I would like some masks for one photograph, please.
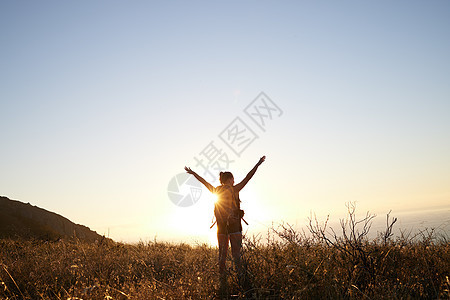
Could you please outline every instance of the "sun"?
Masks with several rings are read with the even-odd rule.
[[[170,229],[176,232],[184,241],[194,243],[205,243],[211,246],[217,246],[217,224],[212,227],[214,220],[214,205],[218,198],[216,194],[212,194],[208,190],[203,189],[202,194],[197,203],[189,207],[173,207],[170,220]],[[245,212],[244,219],[250,224],[248,225],[242,221],[243,233],[250,231],[251,232],[257,229],[260,230],[262,225],[267,221],[268,215],[256,190],[250,186],[246,186],[240,193],[241,207]]]

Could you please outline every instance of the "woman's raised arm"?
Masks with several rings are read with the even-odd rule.
[[[195,172],[190,168],[189,167],[185,167],[185,169],[187,173],[192,175],[203,184],[207,187],[210,192],[214,192],[214,187],[203,178]]]
[[[241,182],[234,186],[237,191],[240,191],[248,182],[253,176],[256,172],[257,168],[264,162],[266,157],[264,156],[263,156],[253,168]]]

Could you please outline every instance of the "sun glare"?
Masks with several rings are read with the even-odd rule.
[[[219,200],[219,198],[218,194],[214,193],[212,195],[212,199],[214,204],[218,202],[217,201]]]
[[[174,232],[177,232],[177,235],[182,236],[184,241],[191,243],[206,243],[212,246],[217,246],[217,224],[212,227],[214,220],[214,205],[218,198],[218,194],[213,194],[204,189],[200,198],[197,203],[189,207],[180,207],[174,206],[169,225]],[[249,224],[242,222],[243,232],[251,232],[255,230],[260,230],[263,225],[267,222],[268,215],[257,192],[249,186],[248,186],[240,192],[241,207],[245,212],[244,218]]]
[[[206,190],[204,190],[199,200],[193,205],[189,207],[174,207],[170,224],[173,230],[185,237],[185,242],[196,243],[206,243],[213,246],[217,245],[216,236],[216,227],[210,228],[213,223],[214,209],[214,203],[217,199],[216,195],[210,193]]]

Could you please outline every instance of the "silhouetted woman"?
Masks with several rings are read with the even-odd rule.
[[[217,221],[217,234],[219,249],[219,271],[222,276],[225,271],[225,265],[229,242],[231,243],[232,253],[236,266],[239,272],[241,268],[240,259],[240,255],[242,240],[242,230],[241,219],[243,216],[243,212],[240,208],[239,192],[248,182],[253,177],[258,167],[266,160],[264,155],[254,167],[240,183],[234,185],[234,178],[231,172],[220,172],[220,186],[214,187],[194,171],[187,167],[185,167],[186,172],[191,174],[203,184],[213,193],[217,194],[218,199],[215,205],[214,213]]]

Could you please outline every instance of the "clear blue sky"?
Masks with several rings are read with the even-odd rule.
[[[450,2],[446,1],[182,1],[1,1],[0,6],[0,194],[54,211],[104,234],[109,228],[111,237],[130,241],[155,237],[188,239],[196,234],[200,237],[211,234],[208,228],[212,216],[206,195],[191,208],[178,208],[168,200],[167,184],[187,164],[195,169],[194,157],[211,141],[237,116],[245,117],[243,110],[262,90],[284,111],[230,167],[239,181],[263,154],[267,159],[241,196],[249,220],[264,227],[274,220],[305,224],[310,212],[340,216],[347,201],[356,201],[361,211],[369,210],[378,213],[450,208]]]

